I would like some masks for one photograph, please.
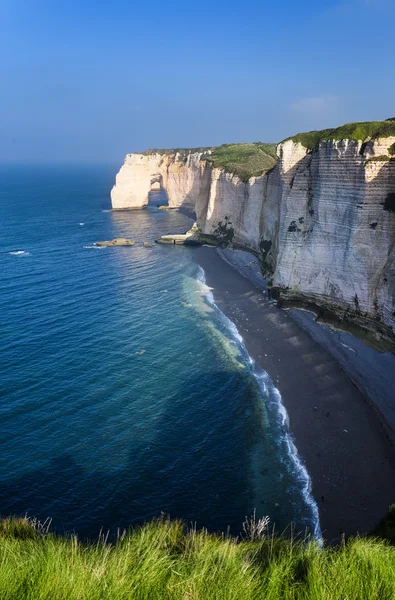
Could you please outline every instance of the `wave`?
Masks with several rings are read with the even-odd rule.
[[[94,248],[97,249],[102,249],[107,247],[105,246],[100,246],[93,244],[91,245],[85,245],[82,247],[86,249],[90,249]]]
[[[112,211],[109,209],[104,209],[100,212],[104,213],[108,213]]]
[[[256,364],[255,360],[249,355],[243,339],[236,326],[219,308],[215,302],[213,294],[206,282],[204,270],[199,266],[197,279],[202,289],[202,294],[206,300],[218,314],[230,334],[238,344],[242,356],[250,365],[252,374],[254,376],[263,395],[267,400],[267,405],[272,408],[280,424],[280,428],[283,433],[282,440],[286,446],[287,453],[292,465],[292,470],[297,481],[301,485],[302,493],[305,502],[311,512],[311,519],[313,527],[313,534],[316,539],[321,542],[322,535],[319,518],[319,513],[317,504],[312,494],[312,485],[310,477],[306,468],[298,452],[292,435],[289,429],[289,418],[280,393],[269,376],[260,366]]]
[[[297,480],[301,485],[303,497],[312,514],[313,530],[314,537],[318,540],[322,540],[322,534],[319,519],[319,513],[317,504],[312,494],[312,486],[311,479],[305,466],[298,452],[292,435],[289,429],[289,419],[287,411],[282,401],[280,391],[275,386],[268,374],[260,367],[255,362],[250,356],[252,371],[258,383],[260,388],[266,397],[269,403],[277,412],[280,419],[282,429],[284,432],[283,441],[286,446],[288,455],[292,462],[294,474]]]
[[[77,224],[80,226],[84,226],[86,224],[82,222],[81,222]]]
[[[27,251],[23,250],[14,250],[16,251],[11,251],[7,253],[10,255],[21,255],[28,256],[32,255]]]

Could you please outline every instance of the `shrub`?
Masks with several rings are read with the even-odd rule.
[[[217,239],[221,245],[226,246],[232,243],[234,235],[234,229],[230,220],[228,216],[225,216],[225,221],[219,221],[217,227],[213,230],[213,234]]]

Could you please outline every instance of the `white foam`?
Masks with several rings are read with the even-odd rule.
[[[32,255],[28,252],[23,250],[19,250],[17,251],[11,251],[7,254],[12,255],[20,255],[28,256]]]
[[[341,345],[351,351],[355,353],[356,353],[355,349],[352,348],[346,344],[342,342],[341,341]]]
[[[100,212],[107,213],[111,212],[111,210],[109,209],[105,209]]]
[[[289,456],[293,464],[298,481],[301,483],[305,501],[312,513],[314,526],[314,537],[321,542],[322,534],[319,521],[319,513],[317,504],[313,497],[311,480],[307,470],[298,452],[292,435],[289,429],[289,419],[287,411],[282,401],[280,391],[275,386],[269,376],[262,368],[258,367],[253,359],[251,359],[253,366],[253,372],[261,388],[268,400],[277,410],[284,433],[283,441],[285,442]]]
[[[312,515],[314,537],[322,544],[322,534],[319,519],[319,513],[317,504],[312,495],[312,485],[310,477],[306,468],[298,452],[291,433],[289,429],[289,419],[288,414],[282,400],[280,392],[275,386],[268,374],[260,367],[256,363],[253,358],[249,355],[242,337],[238,331],[236,325],[219,309],[214,300],[213,293],[206,283],[205,274],[203,269],[199,266],[198,278],[197,278],[207,302],[215,308],[234,339],[238,342],[241,354],[245,356],[246,360],[250,365],[252,373],[256,379],[263,394],[274,409],[278,416],[283,432],[283,440],[286,446],[288,455],[292,463],[297,480],[301,483],[304,500],[311,511]]]
[[[88,249],[94,248],[97,249],[104,249],[105,247],[106,246],[90,245],[84,245],[83,248]]]
[[[86,225],[84,224],[86,223],[81,222],[77,225],[82,226]]]

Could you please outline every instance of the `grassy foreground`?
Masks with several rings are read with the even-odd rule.
[[[284,539],[271,537],[256,541],[237,541],[231,538],[212,535],[204,531],[186,531],[181,522],[166,520],[154,521],[120,536],[116,543],[108,544],[102,539],[94,545],[81,544],[76,537],[64,538],[49,534],[40,526],[25,519],[11,519],[0,522],[0,600],[92,600],[161,599],[204,600],[208,599],[235,600],[254,599],[277,600],[393,600],[395,596],[395,548],[382,541],[367,538],[350,540],[339,548],[320,549],[316,543],[291,542]]]

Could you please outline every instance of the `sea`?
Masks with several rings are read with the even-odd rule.
[[[243,522],[255,512],[257,519],[267,515],[278,533],[290,531],[290,525],[319,537],[318,511],[310,490],[310,481],[289,431],[280,392],[249,356],[235,325],[220,312],[192,247],[154,244],[159,234],[184,232],[194,223],[190,216],[178,211],[159,211],[156,205],[167,203],[163,192],[152,192],[146,210],[111,212],[110,192],[118,166],[2,165],[0,175],[0,515],[27,515],[51,523],[52,531],[74,533],[86,539],[95,539],[103,530],[112,536],[118,531],[164,515],[185,520],[185,524],[238,535],[243,529]],[[123,236],[135,240],[134,247],[97,247],[94,242]]]

